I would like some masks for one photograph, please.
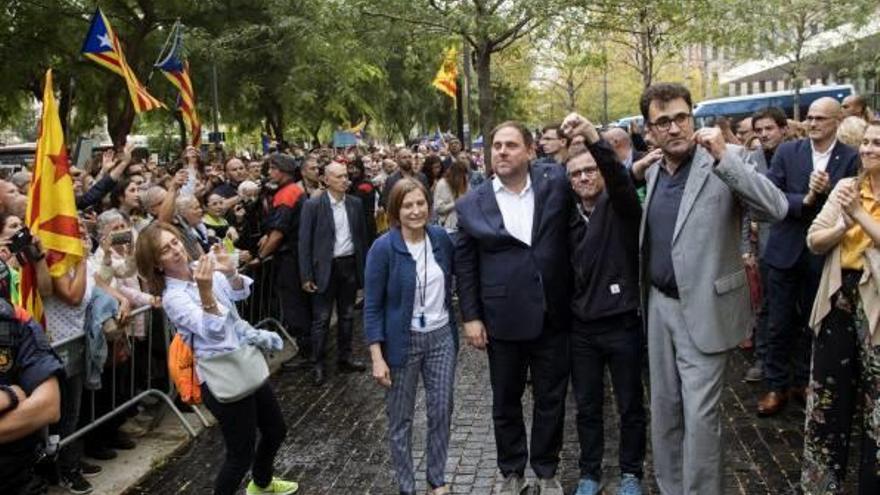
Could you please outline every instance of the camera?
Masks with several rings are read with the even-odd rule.
[[[133,233],[129,230],[124,231],[112,232],[110,239],[111,245],[118,245],[131,244],[133,240]]]
[[[174,160],[166,164],[166,169],[169,175],[174,176],[179,171],[183,168],[184,164],[181,160]]]
[[[12,235],[9,240],[9,249],[11,253],[22,256],[27,260],[32,262],[40,258],[40,254],[33,242],[32,236],[29,230],[25,226]]]

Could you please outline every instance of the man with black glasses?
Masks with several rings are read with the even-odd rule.
[[[651,384],[651,427],[656,479],[663,495],[690,493],[709,495],[722,494],[722,459],[720,401],[727,355],[746,336],[751,314],[748,285],[740,251],[743,206],[748,206],[757,219],[779,220],[786,215],[786,199],[780,191],[749,162],[744,161],[745,152],[740,147],[727,145],[719,128],[694,129],[691,94],[682,84],[658,84],[646,88],[639,106],[663,157],[646,171],[647,191],[640,231],[640,258],[642,315],[646,318]]]

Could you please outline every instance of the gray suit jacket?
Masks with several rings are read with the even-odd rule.
[[[758,173],[741,147],[729,145],[723,159],[713,167],[714,159],[703,147],[697,147],[684,191],[673,235],[672,258],[681,303],[688,331],[697,348],[703,353],[717,353],[733,348],[745,337],[751,321],[751,312],[747,279],[740,253],[742,214],[747,206],[758,220],[779,221],[787,214],[787,203],[784,195],[764,176]],[[660,165],[658,161],[647,170],[647,193],[640,230],[640,269],[643,315],[647,315],[647,304],[650,287],[647,266],[646,221]]]

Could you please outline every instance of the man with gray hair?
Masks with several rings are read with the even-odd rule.
[[[21,170],[16,172],[10,177],[10,181],[14,184],[21,194],[27,195],[29,186],[32,178],[32,173],[26,170]]]
[[[631,169],[633,163],[644,156],[644,152],[639,152],[634,150],[632,141],[630,135],[624,129],[617,127],[613,127],[603,132],[602,136],[612,147],[618,159],[627,169]]]

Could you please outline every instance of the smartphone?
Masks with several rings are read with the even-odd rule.
[[[128,231],[123,231],[111,233],[111,245],[119,245],[128,244],[132,243],[133,239],[133,235],[131,231],[127,230]]]

